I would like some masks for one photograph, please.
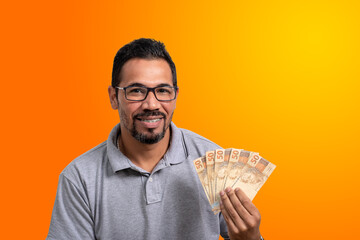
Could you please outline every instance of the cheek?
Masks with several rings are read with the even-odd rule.
[[[119,110],[120,120],[128,122],[132,120],[132,116],[135,115],[136,111],[137,108],[138,110],[138,106],[135,104],[119,104]]]
[[[171,103],[173,104],[168,104],[164,106],[163,107],[167,113],[168,115],[172,115],[176,107],[176,103]]]
[[[119,115],[121,123],[125,124],[126,125],[127,125],[130,119],[129,118],[129,113],[127,109],[126,108],[126,107],[119,105],[119,110],[118,108],[119,114]]]

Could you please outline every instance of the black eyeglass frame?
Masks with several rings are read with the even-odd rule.
[[[114,87],[121,90],[124,90],[126,100],[131,101],[138,101],[136,102],[144,101],[147,97],[150,91],[152,92],[157,100],[161,102],[169,102],[175,100],[177,96],[177,90],[179,89],[178,87],[168,86],[160,86],[151,88],[144,86],[130,86],[126,87]],[[145,97],[141,100],[137,100],[129,99],[127,98],[126,89],[131,88],[137,88],[135,87],[147,89],[147,91]],[[171,88],[175,90],[175,94],[173,99],[167,100],[162,100],[158,99],[156,94],[155,91],[155,89],[159,88]]]

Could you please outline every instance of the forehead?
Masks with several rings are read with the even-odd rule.
[[[150,87],[156,86],[162,84],[168,84],[173,86],[172,79],[172,75],[170,67],[168,63],[163,59],[150,59],[134,58],[127,61],[123,66],[120,73],[120,86],[122,87],[137,83]]]

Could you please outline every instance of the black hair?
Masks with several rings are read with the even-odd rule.
[[[141,38],[133,41],[127,44],[120,48],[116,55],[114,59],[112,75],[112,87],[117,87],[121,81],[120,77],[120,73],[123,66],[127,61],[133,58],[152,59],[163,59],[167,61],[171,69],[172,75],[173,86],[177,88],[177,80],[176,69],[175,65],[166,49],[164,44],[162,42],[147,38]],[[117,95],[117,88],[116,93]]]

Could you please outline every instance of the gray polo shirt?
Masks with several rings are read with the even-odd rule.
[[[205,155],[205,151],[217,149],[219,146],[204,138],[190,131],[178,128],[171,122],[172,137],[169,149],[151,173],[136,166],[116,148],[116,140],[120,130],[119,124],[114,127],[109,136],[108,140],[75,159],[66,167],[60,175],[56,198],[47,239],[87,240],[94,239],[102,240],[131,239],[147,239],[151,240],[168,239],[191,239],[218,240],[220,233],[224,238],[228,237],[225,222],[221,214],[214,215],[209,204],[192,162],[196,158]]]

